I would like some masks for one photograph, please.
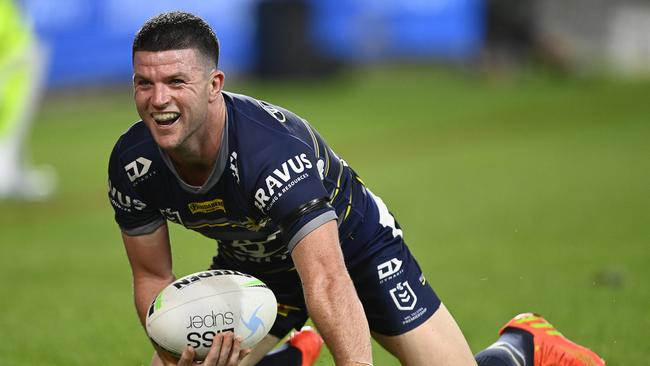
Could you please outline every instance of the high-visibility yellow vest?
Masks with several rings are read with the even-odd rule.
[[[8,135],[19,121],[17,117],[29,93],[31,78],[27,61],[27,53],[33,41],[31,31],[13,0],[0,0],[0,139]]]

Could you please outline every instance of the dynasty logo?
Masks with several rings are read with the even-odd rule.
[[[378,274],[381,284],[387,278],[391,277],[391,278],[398,274],[400,274],[404,271],[401,268],[403,262],[396,258],[392,258],[392,259],[381,264],[377,266]]]
[[[152,161],[143,157],[139,157],[134,161],[124,166],[124,168],[130,181],[133,182],[137,180],[146,176],[149,171]]]

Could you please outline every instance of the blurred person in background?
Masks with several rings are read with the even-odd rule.
[[[48,168],[35,169],[31,167],[25,155],[26,143],[33,118],[43,89],[45,57],[31,29],[12,0],[0,0],[0,199],[36,200],[48,197],[54,191],[54,172]]]
[[[563,72],[568,71],[570,67],[570,62],[565,43],[541,29],[539,22],[539,0],[487,0],[486,23],[486,37],[483,55],[483,64],[488,72],[498,75],[519,70],[531,65],[538,66],[550,71]]]
[[[141,119],[119,138],[109,160],[109,197],[132,270],[136,310],[143,326],[152,300],[174,279],[168,221],[174,222],[218,241],[218,254],[213,257],[211,269],[228,269],[246,272],[265,282],[278,298],[278,316],[268,335],[251,350],[240,350],[240,341],[229,332],[215,334],[205,365],[311,366],[317,359],[323,341],[314,331],[303,330],[274,352],[270,352],[291,329],[299,330],[310,316],[339,366],[372,365],[371,336],[406,366],[601,366],[605,364],[596,354],[567,340],[541,316],[529,312],[515,317],[502,328],[498,341],[474,357],[456,322],[436,294],[403,239],[402,230],[382,200],[373,194],[345,161],[336,154],[308,122],[288,110],[251,97],[224,91],[224,74],[218,69],[219,43],[209,24],[189,13],[173,12],[159,15],[145,22],[133,41],[134,100]],[[181,355],[173,355],[156,346],[152,365],[193,365],[193,348],[188,346]]]

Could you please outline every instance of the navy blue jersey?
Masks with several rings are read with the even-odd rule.
[[[361,252],[367,241],[354,238],[371,237],[382,220],[377,213],[376,205],[354,172],[325,142],[305,120],[285,109],[246,96],[224,92],[227,115],[219,153],[213,171],[205,184],[200,187],[188,185],[180,177],[166,153],[159,148],[144,123],[138,122],[119,138],[111,155],[109,166],[109,199],[115,211],[115,218],[123,232],[133,236],[151,233],[167,220],[219,241],[219,255],[237,264],[242,271],[261,272],[284,271],[293,268],[289,253],[301,239],[315,228],[331,220],[337,220],[344,254],[349,263],[352,253]],[[359,225],[369,207],[373,206],[371,225]],[[308,203],[328,200],[329,204],[309,210],[302,210]]]
[[[341,246],[346,264],[363,305],[371,330],[387,335],[402,334],[422,324],[438,309],[440,302],[403,240],[402,231],[382,200],[365,187],[355,173],[325,142],[307,122],[289,111],[249,97],[223,92],[227,110],[227,116],[217,160],[208,181],[201,187],[190,186],[181,179],[166,153],[159,148],[144,123],[138,122],[119,138],[111,155],[109,166],[109,199],[115,211],[115,219],[125,233],[136,236],[150,233],[168,221],[182,225],[218,241],[218,255],[213,258],[212,267],[234,269],[255,275],[271,287],[280,303],[278,314],[271,333],[281,338],[292,328],[299,329],[308,317],[301,287],[289,253],[305,235],[328,221],[337,220]]]

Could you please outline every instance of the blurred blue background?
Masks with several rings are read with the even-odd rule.
[[[325,57],[334,62],[370,63],[388,59],[433,59],[461,61],[476,57],[482,46],[484,35],[484,0],[379,0],[277,1],[246,0],[213,2],[202,0],[160,0],[155,2],[122,0],[23,0],[21,5],[49,53],[48,86],[53,87],[84,85],[91,83],[128,84],[131,74],[130,46],[134,35],[145,20],[158,13],[177,9],[191,12],[206,19],[216,31],[222,45],[220,67],[229,74],[241,74],[253,72],[259,56],[256,43],[269,33],[259,27],[262,22],[256,22],[263,2],[268,8],[283,7],[285,16],[297,8],[302,8],[305,16],[305,40],[319,57]],[[300,21],[300,13],[295,20],[285,18],[268,26],[277,29],[278,24],[295,28],[295,23]]]

